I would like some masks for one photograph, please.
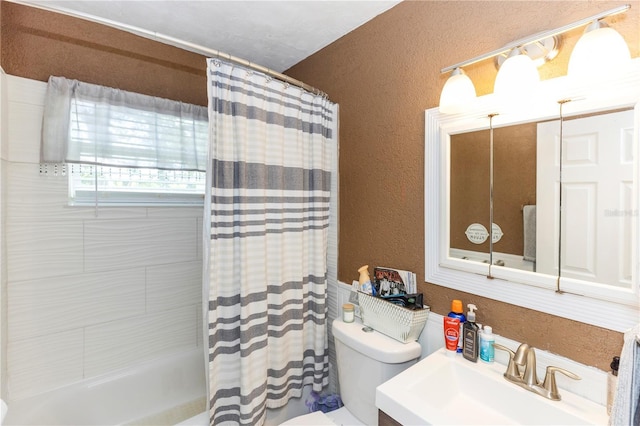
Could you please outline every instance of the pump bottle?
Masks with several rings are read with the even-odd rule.
[[[495,338],[492,332],[492,327],[487,325],[486,327],[485,325],[483,331],[480,335],[480,357],[483,362],[492,363],[494,362],[494,346]]]
[[[476,318],[475,310],[478,308],[473,304],[468,304],[468,312],[466,317],[466,321],[463,326],[463,332],[462,336],[463,344],[463,357],[468,360],[473,362],[477,362],[479,350],[478,348],[479,328],[475,322]]]

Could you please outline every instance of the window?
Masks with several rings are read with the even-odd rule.
[[[92,204],[143,204],[184,205],[201,204],[204,196],[205,175],[208,141],[208,120],[206,108],[174,101],[89,84],[52,76],[49,81],[43,126],[42,158],[44,163],[63,163],[69,171],[69,188],[71,203],[75,205]]]
[[[120,205],[202,205],[205,191],[205,173],[196,171],[172,171],[153,169],[139,169],[86,165],[73,165],[69,174],[69,191],[70,205],[93,205],[97,204]]]

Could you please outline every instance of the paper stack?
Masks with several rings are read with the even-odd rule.
[[[379,296],[385,296],[407,294],[413,294],[417,293],[416,274],[410,271],[396,269],[385,267],[375,267],[373,277],[376,293]]]

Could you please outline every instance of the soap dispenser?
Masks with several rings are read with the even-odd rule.
[[[466,317],[466,321],[463,326],[463,332],[462,336],[463,342],[463,357],[468,360],[473,362],[477,362],[478,356],[478,342],[479,334],[478,332],[479,328],[475,322],[476,318],[475,310],[478,308],[473,304],[468,304],[467,306],[469,310]]]
[[[487,325],[486,325],[480,335],[480,358],[483,362],[492,363],[494,362],[494,346],[495,338],[492,332],[492,327]]]

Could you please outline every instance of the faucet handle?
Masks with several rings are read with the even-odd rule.
[[[555,372],[561,373],[572,379],[577,380],[582,380],[579,376],[565,369],[559,367],[551,366],[546,367],[546,373],[545,378],[543,383],[543,387],[548,391],[550,399],[559,401],[561,397],[558,391],[555,376]]]
[[[521,380],[522,377],[516,364],[514,361],[515,355],[514,351],[505,346],[495,343],[494,344],[494,348],[506,351],[509,355],[509,360],[507,370],[504,374],[505,378],[513,380]]]

